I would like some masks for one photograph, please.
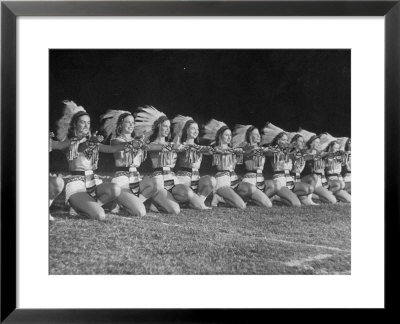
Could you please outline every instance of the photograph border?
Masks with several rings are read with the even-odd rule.
[[[399,190],[399,161],[400,149],[399,144],[400,108],[400,0],[393,1],[242,1],[123,1],[119,2],[103,1],[1,1],[1,201],[1,293],[0,297],[1,307],[0,321],[10,323],[32,322],[73,323],[100,322],[104,323],[117,322],[121,323],[150,321],[163,322],[179,321],[183,322],[215,322],[226,321],[230,318],[235,319],[238,310],[208,310],[207,314],[201,310],[139,309],[16,309],[16,302],[16,241],[17,237],[16,216],[16,196],[17,192],[16,179],[17,152],[16,141],[17,124],[16,119],[17,104],[16,95],[16,47],[17,35],[16,24],[18,16],[385,16],[385,179],[385,309],[396,309],[394,296],[398,281],[398,269],[389,265],[398,254],[400,197]],[[253,317],[258,310],[241,311]],[[381,170],[373,171],[381,175]]]

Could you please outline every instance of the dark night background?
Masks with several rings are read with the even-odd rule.
[[[93,131],[99,128],[99,116],[109,109],[119,109],[135,111],[138,106],[152,105],[172,119],[177,113],[192,116],[201,126],[211,118],[223,121],[233,128],[236,123],[249,124],[262,128],[268,120],[287,131],[296,131],[300,126],[307,130],[318,133],[326,131],[335,136],[350,136],[351,118],[351,89],[350,85],[351,55],[350,50],[50,50],[50,131],[56,132],[56,122],[62,115],[62,100],[69,99],[84,107],[91,116]],[[60,152],[51,152],[50,157],[50,171],[68,171],[66,157]],[[112,154],[100,154],[99,171],[111,171],[114,165]]]

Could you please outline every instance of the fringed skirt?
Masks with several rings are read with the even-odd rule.
[[[176,176],[179,184],[182,184],[189,187],[196,193],[198,192],[198,188],[199,184],[200,176],[198,169],[194,168],[180,168],[177,172]]]
[[[237,189],[237,188],[239,184],[239,179],[237,175],[234,171],[230,171],[226,170],[227,171],[220,171],[215,175],[216,179],[216,186],[215,191],[223,187],[230,187],[233,189]]]
[[[284,170],[286,171],[274,171],[273,180],[273,181],[281,187],[286,187],[291,190],[293,190],[295,185],[295,180],[288,170]]]
[[[171,191],[178,182],[178,181],[175,174],[171,169],[170,167],[164,167],[160,168],[157,168],[153,169],[152,177],[156,178],[156,180],[160,180],[163,181],[163,185],[166,190]]]
[[[139,196],[140,190],[140,181],[143,179],[139,172],[137,171],[136,167],[130,166],[132,167],[126,168],[122,167],[117,169],[112,180],[112,183],[114,183],[118,185],[123,189],[129,189],[134,195]]]
[[[86,192],[92,197],[97,200],[97,186],[104,182],[92,171],[75,171],[70,175],[65,177],[64,180],[66,184],[65,190],[66,192],[65,202],[68,204],[69,199],[73,194],[81,192]]]
[[[264,177],[262,171],[263,170],[257,170],[255,171],[247,171],[242,180],[242,182],[249,183],[257,187],[259,190],[264,191],[265,189],[265,184]]]

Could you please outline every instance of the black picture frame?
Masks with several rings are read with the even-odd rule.
[[[211,311],[180,309],[182,310],[106,309],[98,310],[78,309],[16,309],[16,276],[16,176],[16,129],[16,43],[17,39],[16,20],[18,16],[384,16],[385,22],[385,207],[385,309],[395,309],[397,305],[393,296],[398,283],[398,274],[395,267],[390,266],[393,259],[398,257],[399,217],[399,174],[400,78],[400,1],[260,1],[115,1],[87,2],[43,1],[1,1],[1,8],[1,241],[1,322],[10,323],[77,323],[98,322],[105,323],[150,322],[229,322],[238,320],[238,315],[257,316],[263,310],[226,310],[220,309]]]

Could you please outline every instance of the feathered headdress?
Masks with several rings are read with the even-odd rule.
[[[262,145],[267,144],[271,144],[276,137],[277,136],[282,133],[286,133],[284,130],[268,122],[263,129],[263,133],[261,143]]]
[[[246,125],[236,124],[233,131],[232,144],[233,148],[242,147],[246,145],[246,137],[247,131],[253,126],[251,125]]]
[[[128,111],[120,110],[109,110],[103,115],[99,117],[101,121],[105,120],[104,124],[103,125],[100,130],[104,131],[107,139],[110,135],[112,135],[111,139],[115,138],[116,136],[117,123],[119,118],[122,114],[132,114]]]
[[[86,110],[81,106],[77,106],[75,102],[67,100],[64,100],[63,103],[64,104],[63,115],[57,122],[57,138],[61,141],[65,140],[67,136],[71,120],[74,114],[80,111],[86,112]]]
[[[144,136],[146,140],[154,133],[155,129],[159,124],[155,122],[162,117],[166,117],[166,115],[158,110],[152,106],[146,106],[144,107],[139,107],[139,111],[136,116],[135,132],[137,136]]]
[[[315,133],[310,132],[301,128],[300,127],[298,133],[303,136],[303,137],[307,144],[308,145],[313,141],[321,136],[315,134]]]
[[[346,146],[347,142],[349,139],[348,137],[340,137],[342,138],[337,138],[337,140],[339,144],[339,149],[340,151],[344,151],[346,150]]]
[[[336,141],[337,141],[337,138],[334,137],[328,133],[322,133],[320,137],[320,145],[319,149],[322,151],[323,151],[329,146],[331,142]]]
[[[187,121],[192,120],[194,120],[192,118],[188,116],[178,115],[171,121],[173,127],[173,131],[174,141],[176,144],[178,141],[178,139],[182,138],[182,135],[183,129]]]
[[[216,119],[212,119],[205,125],[204,130],[203,140],[204,139],[206,139],[212,141],[212,144],[216,142],[216,136],[219,129],[224,126],[228,126],[226,124],[220,121],[214,120]]]

